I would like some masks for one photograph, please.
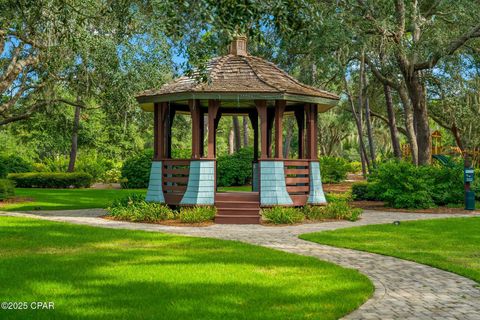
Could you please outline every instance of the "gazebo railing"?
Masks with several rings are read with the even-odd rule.
[[[187,188],[189,172],[190,163],[190,159],[167,159],[162,161],[162,183],[163,191],[166,203],[169,204],[175,205],[179,204]]]
[[[294,160],[285,159],[284,161],[285,173],[286,189],[294,203],[294,205],[304,205],[308,197],[310,187],[309,170],[309,160],[296,159]]]

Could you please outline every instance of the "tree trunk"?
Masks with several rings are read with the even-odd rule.
[[[234,143],[234,131],[232,127],[229,133],[229,137],[228,142],[229,140],[228,146],[229,154],[233,154],[235,152]]]
[[[368,80],[366,76],[365,63],[364,59],[362,59],[362,62],[364,66],[363,69],[363,73],[361,76],[364,78],[363,83],[365,87],[364,89],[365,97],[365,119],[367,127],[367,135],[369,146],[370,155],[372,164],[374,168],[376,167],[375,162],[376,157],[375,154],[375,149],[373,137],[373,132],[371,123],[371,119],[369,102],[369,98],[367,94]]]
[[[418,166],[418,148],[416,135],[414,125],[412,109],[411,103],[407,93],[403,85],[399,87],[398,91],[404,110],[404,114],[405,128],[407,132],[407,136],[410,145],[412,157],[412,163]]]
[[[387,113],[388,117],[388,126],[389,126],[392,143],[392,147],[395,158],[402,159],[401,149],[398,137],[398,132],[396,122],[396,118],[395,113],[393,107],[393,101],[390,88],[387,84],[383,84],[385,97]]]
[[[77,155],[78,145],[78,135],[80,118],[81,108],[78,106],[76,106],[75,109],[74,119],[73,123],[71,145],[70,157],[67,172],[74,172]]]
[[[424,85],[418,75],[418,72],[413,72],[406,80],[406,84],[412,104],[415,124],[418,149],[418,164],[423,165],[430,164],[432,152],[431,151],[431,138],[427,105]]]
[[[238,116],[233,116],[232,119],[233,123],[234,139],[234,147],[235,151],[238,151],[241,147],[241,133],[239,121]]]
[[[358,92],[359,90],[358,99],[358,116],[355,112],[354,114],[357,120],[357,127],[358,131],[360,148],[362,165],[362,172],[366,178],[366,171],[370,172],[370,164],[363,139],[363,107],[364,101],[363,97],[364,89],[364,81],[363,83],[364,78],[363,76],[365,68],[365,63],[364,54],[363,51],[360,62],[359,81],[359,85]],[[368,168],[363,168],[366,166]]]
[[[361,120],[360,120],[355,107],[355,104],[351,95],[348,88],[348,84],[346,79],[344,79],[344,82],[345,88],[354,118],[357,127],[359,144],[359,152],[362,165],[362,173],[365,178],[367,174],[367,167],[369,167],[368,158],[365,158],[366,153],[365,146],[363,142],[363,138],[361,133],[362,131]]]
[[[243,116],[243,147],[248,147],[249,134],[248,133],[249,129],[248,124],[248,118],[247,116]]]

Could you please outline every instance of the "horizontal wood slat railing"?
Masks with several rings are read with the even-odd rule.
[[[310,189],[309,185],[310,181],[309,176],[309,160],[302,160],[284,160],[286,188],[292,200],[296,206],[301,206],[305,205],[307,200]]]
[[[190,160],[184,159],[170,159],[166,160],[163,160],[162,169],[162,184],[165,200],[167,204],[178,205],[183,197],[187,187],[189,172]]]

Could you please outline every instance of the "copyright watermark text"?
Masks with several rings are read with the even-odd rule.
[[[23,301],[7,302],[3,301],[5,302],[1,302],[1,309],[4,310],[51,310],[55,309],[55,305],[54,302],[48,301],[37,301],[29,302]]]

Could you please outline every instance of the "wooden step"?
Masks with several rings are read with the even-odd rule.
[[[259,215],[260,213],[260,208],[218,208],[217,206],[217,214],[220,215]]]
[[[222,224],[259,224],[260,222],[260,215],[221,215],[217,214],[215,218],[215,223]]]
[[[218,208],[216,209],[231,208],[255,208],[259,209],[259,202],[257,201],[216,201],[214,205]]]
[[[215,195],[216,202],[217,201],[259,201],[259,193],[257,192],[217,192]]]

